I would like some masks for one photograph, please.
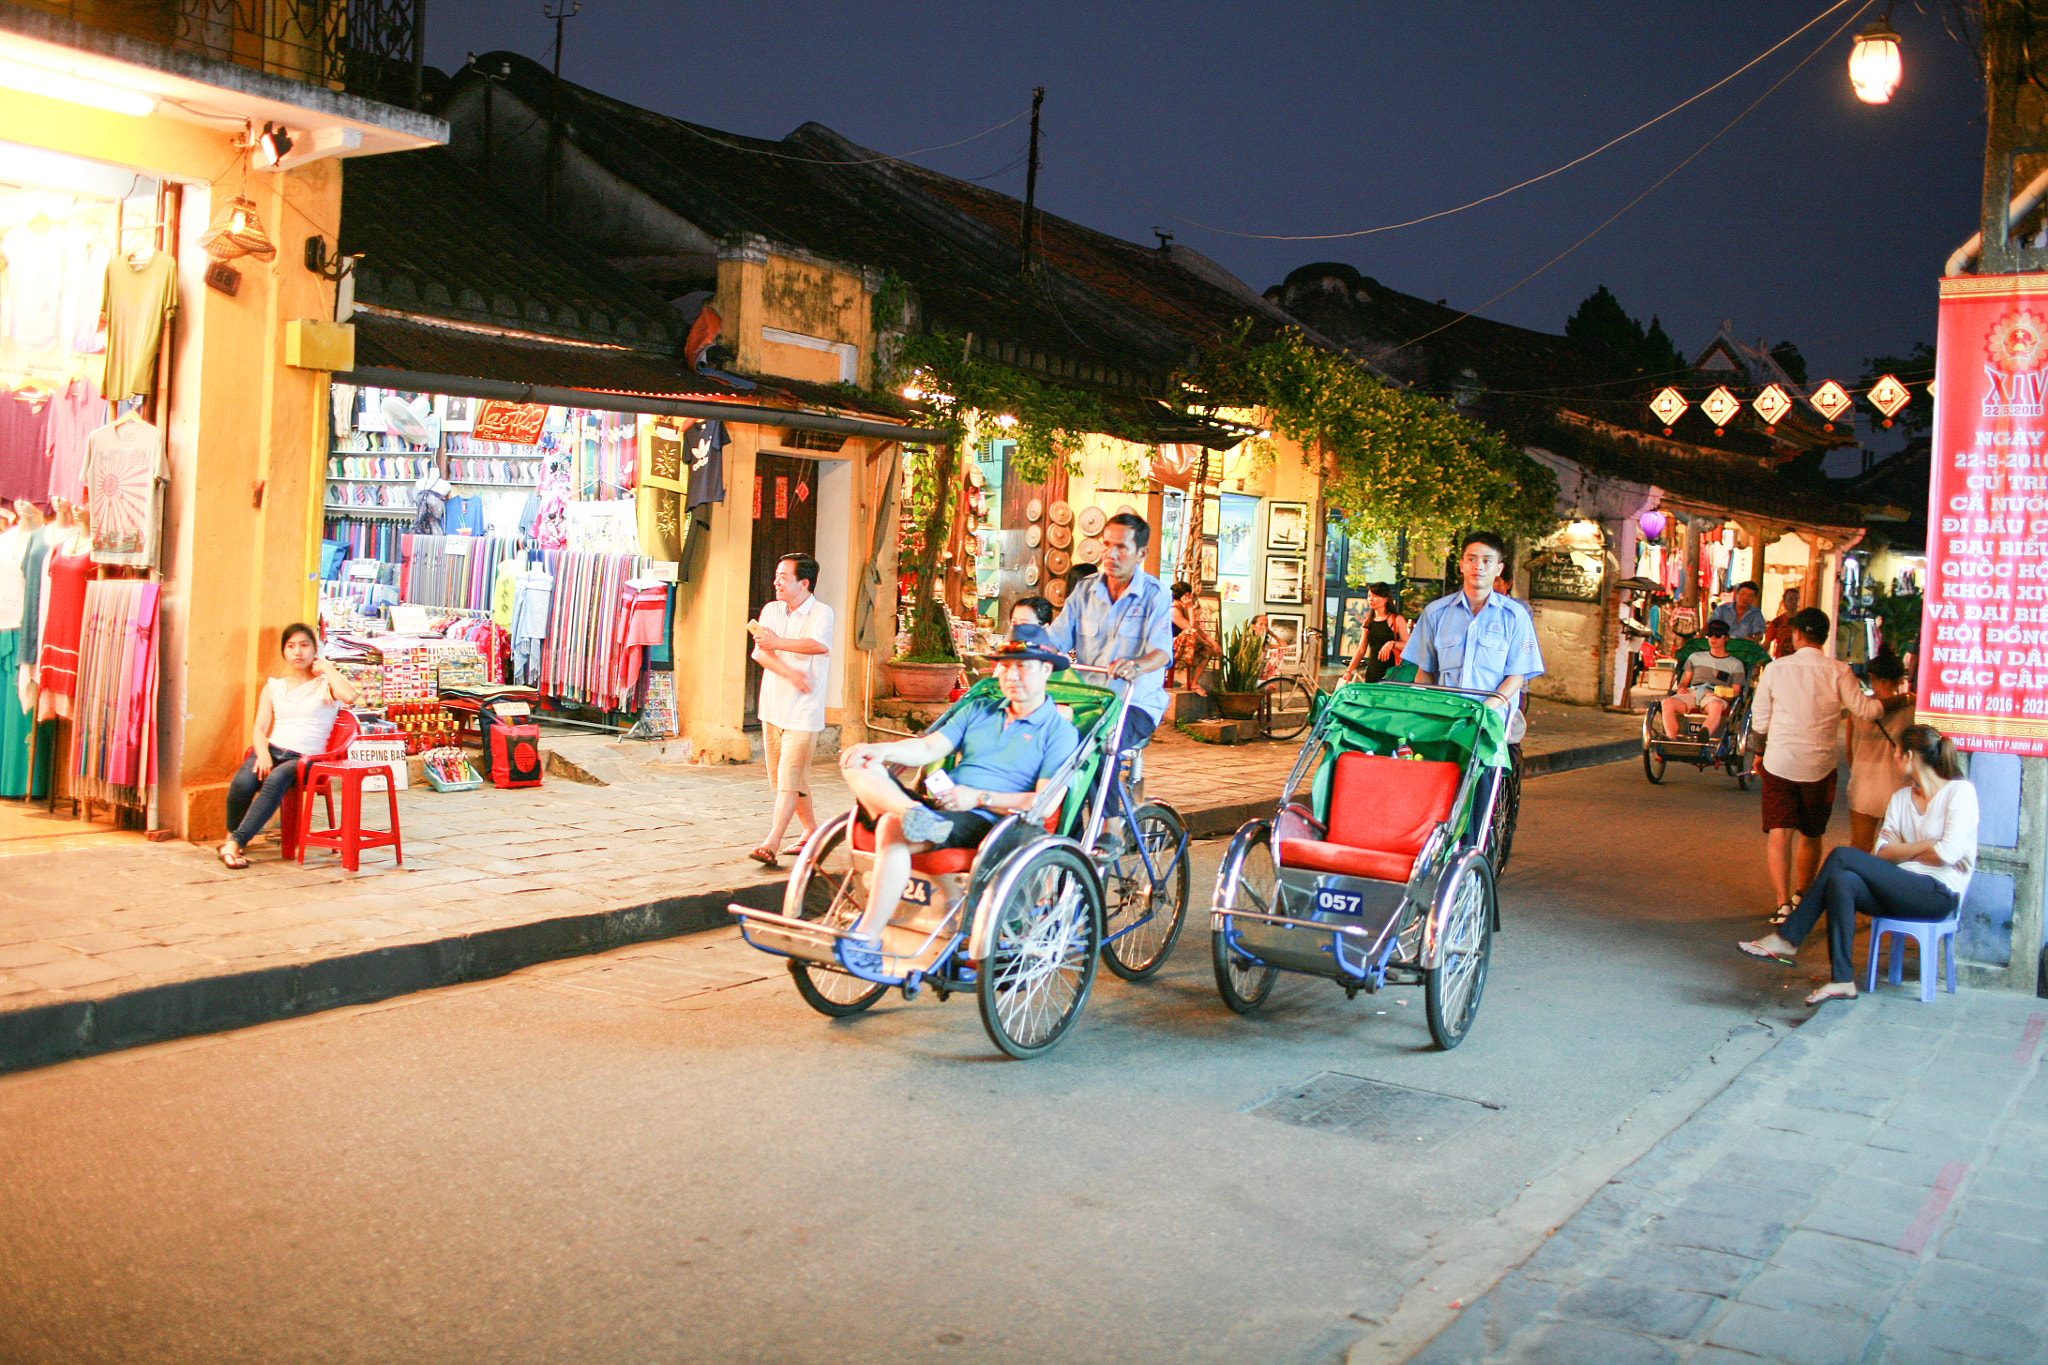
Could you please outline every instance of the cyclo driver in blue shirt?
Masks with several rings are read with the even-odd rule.
[[[1515,701],[1528,679],[1545,672],[1530,614],[1521,603],[1493,589],[1506,561],[1505,542],[1495,533],[1475,530],[1462,539],[1459,563],[1463,589],[1431,602],[1418,617],[1401,658],[1417,667],[1416,682],[1489,693],[1488,702],[1509,712],[1508,741],[1517,746],[1527,728]]]
[[[1168,706],[1163,672],[1172,661],[1172,600],[1166,585],[1141,567],[1150,537],[1149,523],[1132,511],[1110,516],[1100,536],[1102,550],[1098,573],[1083,577],[1048,630],[1053,645],[1072,654],[1078,664],[1109,669],[1114,680],[1109,685],[1120,694],[1128,688],[1132,696],[1124,724],[1111,753],[1146,744]]]

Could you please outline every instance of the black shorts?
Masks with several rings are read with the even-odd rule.
[[[969,849],[979,847],[994,825],[989,812],[979,810],[967,811],[948,811],[920,802],[952,826],[948,836],[938,843],[928,846],[933,849]],[[876,826],[876,818],[865,806],[857,805],[855,819],[860,826],[872,832]],[[917,799],[915,794],[892,774],[892,779],[905,795]]]
[[[1762,828],[1766,832],[1782,828],[1793,828],[1806,837],[1819,838],[1827,831],[1837,791],[1837,773],[1832,771],[1823,779],[1810,782],[1794,782],[1763,770],[1761,790]]]

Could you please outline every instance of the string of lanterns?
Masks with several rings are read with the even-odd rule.
[[[1909,388],[1894,376],[1886,373],[1864,395],[1883,416],[1883,426],[1889,428],[1895,415],[1912,399]],[[1854,405],[1850,393],[1834,380],[1825,381],[1806,398],[1827,420],[1827,429]],[[1724,386],[1718,386],[1699,403],[1701,412],[1716,425],[1716,436],[1724,435],[1728,423],[1741,412],[1743,404]],[[1793,403],[1782,387],[1774,383],[1766,386],[1749,404],[1770,431],[1792,409]],[[1693,405],[1673,387],[1664,387],[1648,404],[1652,413],[1664,426],[1664,434],[1669,437],[1676,422]]]

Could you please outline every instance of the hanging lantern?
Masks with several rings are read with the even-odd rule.
[[[1900,84],[1902,73],[1899,34],[1889,25],[1890,7],[1888,3],[1885,16],[1858,34],[1847,65],[1857,99],[1870,104],[1888,103]]]
[[[1887,374],[1880,378],[1867,395],[1872,404],[1884,414],[1884,427],[1890,427],[1897,412],[1909,402],[1911,397],[1909,390],[1893,375]]]
[[[1687,401],[1675,388],[1665,387],[1650,403],[1651,412],[1664,424],[1664,435],[1672,435],[1672,426],[1690,405]]]
[[[1828,421],[1828,429],[1832,430],[1833,422],[1852,406],[1852,401],[1847,393],[1839,383],[1831,379],[1822,384],[1809,399]]]
[[[213,260],[226,261],[248,255],[267,262],[275,256],[276,250],[263,225],[253,202],[236,195],[224,204],[211,225],[199,240],[202,247]]]
[[[1657,509],[1649,509],[1639,514],[1636,519],[1639,527],[1645,538],[1651,541],[1658,541],[1667,525],[1666,515]]]

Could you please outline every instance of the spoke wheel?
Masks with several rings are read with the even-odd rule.
[[[785,913],[840,929],[857,921],[867,896],[867,882],[856,869],[848,839],[850,825],[843,824],[824,838],[815,862],[800,865],[792,872],[791,885],[785,897]],[[829,1017],[847,1017],[869,1009],[885,992],[888,987],[858,978],[838,969],[792,958],[787,966],[800,995],[811,1008]]]
[[[1657,784],[1663,782],[1666,766],[1666,759],[1653,742],[1645,745],[1642,758],[1645,775],[1650,783]]]
[[[1494,884],[1486,859],[1469,855],[1458,864],[1444,901],[1445,907],[1438,929],[1438,965],[1425,973],[1425,1001],[1428,1026],[1436,1045],[1445,1051],[1456,1047],[1465,1037],[1478,1010],[1488,973],[1492,940]]]
[[[1261,826],[1243,843],[1241,854],[1221,870],[1228,907],[1276,914],[1279,903],[1278,876],[1270,840],[1270,826]],[[1231,947],[1222,927],[1212,928],[1212,961],[1219,995],[1234,1012],[1247,1015],[1260,1007],[1270,994],[1278,976],[1277,968],[1258,964]]]
[[[1281,676],[1268,679],[1259,685],[1259,719],[1262,731],[1267,738],[1277,740],[1293,739],[1308,727],[1312,713],[1312,693],[1298,677]]]
[[[1026,861],[1003,904],[993,910],[997,918],[987,958],[979,966],[977,993],[983,1025],[996,1046],[1013,1058],[1030,1058],[1054,1047],[1077,1020],[1092,987],[1100,945],[1101,921],[1091,865],[1075,848],[1053,844],[1022,855]]]
[[[1519,760],[1513,757],[1509,766],[1500,770],[1502,789],[1495,803],[1489,833],[1488,848],[1494,875],[1496,879],[1504,872],[1510,855],[1518,817],[1522,786]]]
[[[1155,973],[1170,953],[1184,926],[1191,879],[1189,850],[1185,846],[1185,828],[1179,817],[1166,807],[1150,804],[1138,808],[1134,823],[1159,880],[1153,882],[1139,853],[1132,849],[1109,861],[1104,869],[1105,917],[1103,953],[1104,964],[1125,980],[1138,981]]]
[[[1737,735],[1734,754],[1729,761],[1729,772],[1735,779],[1740,790],[1749,791],[1753,780],[1749,770],[1749,754],[1750,724],[1746,715]]]

